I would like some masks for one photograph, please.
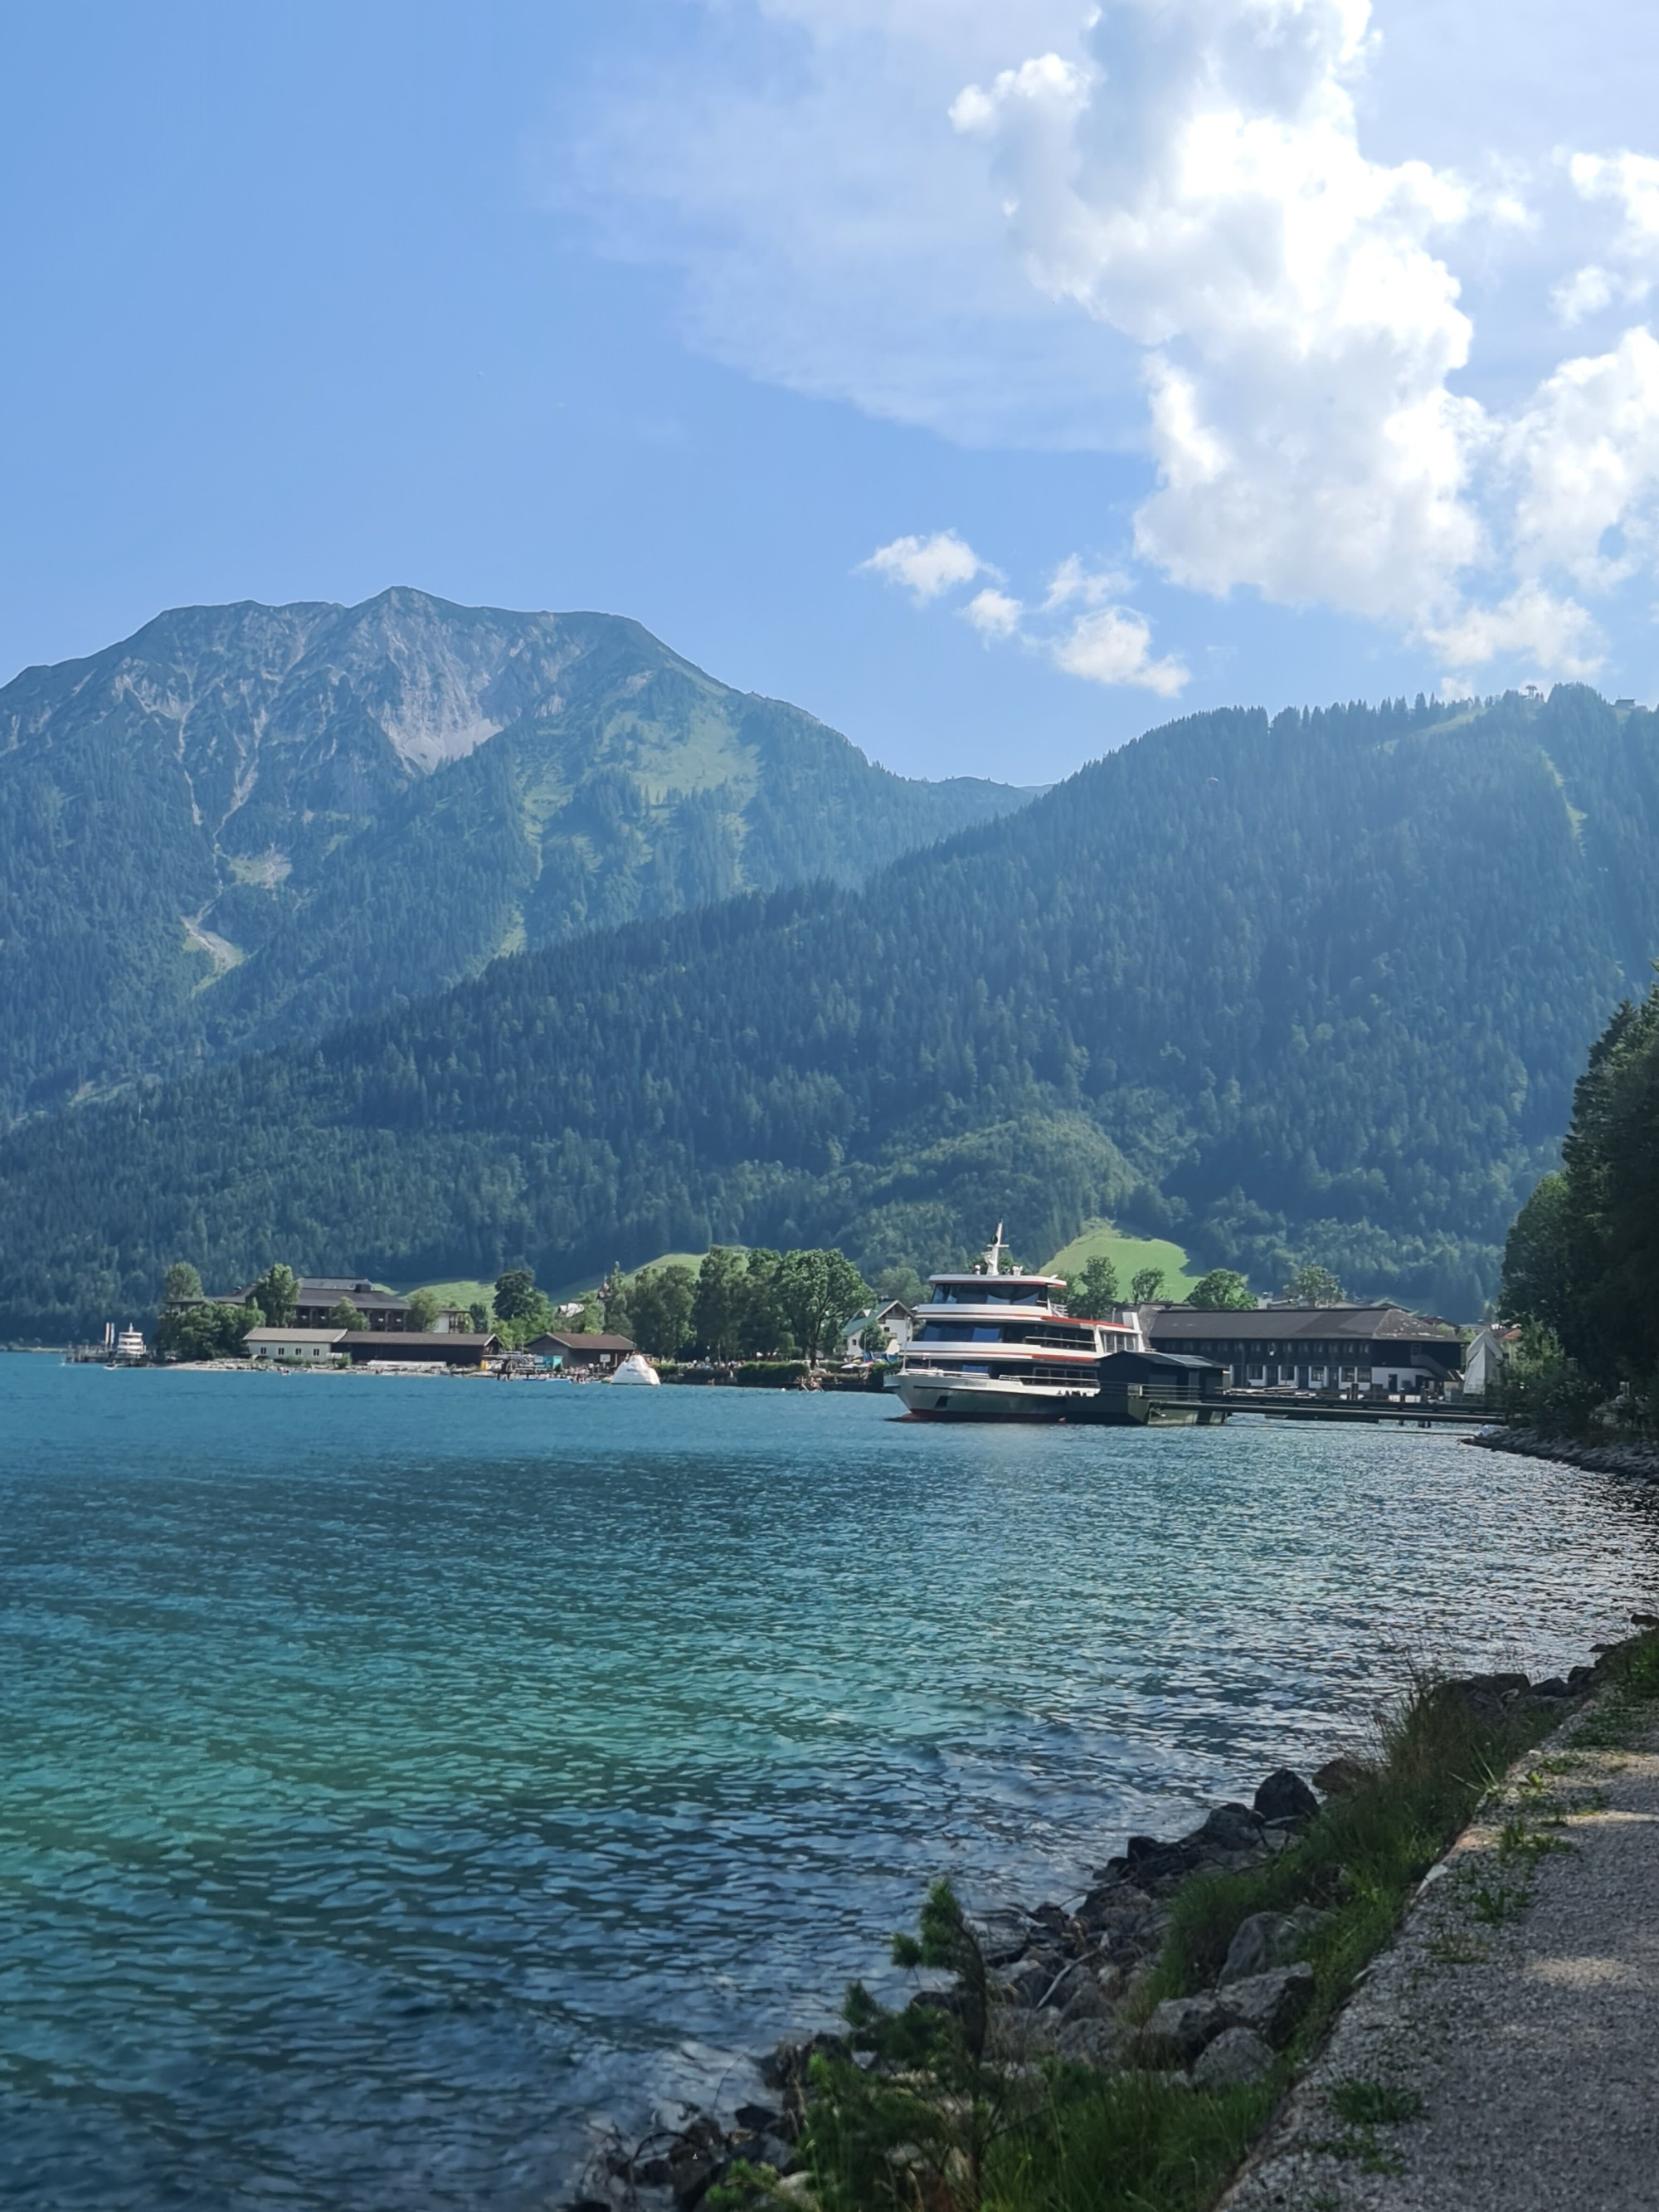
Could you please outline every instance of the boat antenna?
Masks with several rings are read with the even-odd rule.
[[[1003,1224],[999,1222],[993,1239],[983,1255],[982,1271],[988,1274],[997,1274],[1000,1273],[1000,1263],[1003,1249]]]

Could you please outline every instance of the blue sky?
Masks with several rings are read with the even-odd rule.
[[[8,125],[0,140],[0,672],[96,649],[170,605],[240,598],[355,599],[402,580],[465,601],[629,612],[726,681],[798,701],[902,770],[1048,779],[1173,713],[1237,699],[1278,704],[1586,674],[1609,690],[1654,696],[1659,347],[1647,333],[1659,271],[1659,27],[1630,4],[1334,0],[579,0],[122,6],[63,0],[0,22]]]

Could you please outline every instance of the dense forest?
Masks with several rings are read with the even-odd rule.
[[[165,1262],[187,1258],[214,1284],[245,1279],[277,1251],[313,1269],[362,1268],[390,1280],[486,1275],[523,1261],[553,1284],[714,1243],[843,1248],[869,1277],[895,1262],[926,1267],[975,1247],[999,1217],[1021,1251],[1052,1251],[1091,1214],[1179,1234],[1205,1265],[1243,1268],[1258,1285],[1318,1262],[1348,1285],[1468,1318],[1494,1291],[1505,1227],[1557,1152],[1587,1046],[1659,945],[1659,720],[1571,687],[1455,713],[1421,702],[1301,713],[1216,712],[1170,724],[1088,768],[1025,809],[894,863],[854,891],[823,884],[746,896],[496,963],[474,984],[341,1027],[324,1038],[15,1129],[0,1147],[0,1332],[51,1338],[149,1300]]]
[[[360,607],[245,605],[175,611],[91,659],[25,671],[0,694],[0,1120],[300,1035],[471,976],[499,952],[550,944],[583,930],[818,878],[849,884],[898,854],[1023,803],[1028,794],[966,778],[933,785],[892,775],[805,712],[722,687],[625,619],[462,609],[410,591],[389,592]]]
[[[1547,1427],[1581,1430],[1612,1401],[1619,1420],[1632,1428],[1659,1429],[1659,986],[1642,1003],[1622,1003],[1594,1046],[1577,1090],[1560,1170],[1542,1179],[1521,1211],[1506,1241],[1499,1305],[1500,1317],[1525,1324],[1522,1345],[1510,1364],[1517,1409]]]

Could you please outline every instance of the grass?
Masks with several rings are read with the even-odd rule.
[[[966,2047],[973,2004],[930,2014],[926,2031],[905,2027],[914,2015],[884,2014],[859,1991],[870,2063],[816,2061],[807,2143],[816,2199],[824,2212],[1187,2212],[1211,2205],[1366,1965],[1391,1939],[1416,1888],[1516,1760],[1556,1725],[1556,1711],[1522,1700],[1496,1726],[1485,1725],[1447,1686],[1425,1678],[1381,1729],[1376,1760],[1358,1786],[1327,1802],[1297,1844],[1249,1872],[1193,1877],[1175,1895],[1163,1954],[1135,2000],[1142,2020],[1158,2000],[1212,1988],[1238,1926],[1253,1913],[1315,1905],[1325,1916],[1304,1948],[1316,1978],[1313,2004],[1264,2082],[1212,2094],[1149,2073],[1113,2073],[1051,2061],[1019,2071],[1013,2095],[1007,2069]],[[1501,1878],[1474,1899],[1474,1917],[1492,1925],[1525,1908],[1540,1858],[1568,1847],[1542,1785],[1571,1761],[1540,1759],[1522,1785],[1521,1810],[1498,1833]],[[1421,2100],[1401,2085],[1355,2078],[1333,2084],[1328,2094],[1334,2133],[1317,2147],[1370,2174],[1400,2171],[1400,2154],[1380,2131],[1416,2118]],[[1659,1706],[1659,1634],[1619,1653],[1589,1733],[1607,1743],[1627,1743]],[[732,2194],[732,2204],[775,2203],[764,2184]],[[1460,1937],[1456,1964],[1481,1956],[1480,1941]],[[957,1969],[959,1998],[975,1985],[972,1967]],[[928,1909],[937,1915],[950,1893],[936,1889]]]
[[[451,1280],[399,1286],[396,1294],[406,1297],[416,1289],[429,1290],[434,1293],[442,1305],[466,1310],[475,1302],[483,1304],[488,1310],[493,1306],[495,1283],[458,1279]]]
[[[1150,1267],[1164,1269],[1165,1279],[1160,1295],[1176,1299],[1184,1297],[1199,1278],[1190,1268],[1186,1249],[1168,1240],[1133,1237],[1121,1234],[1108,1223],[1096,1221],[1050,1259],[1042,1272],[1070,1276],[1079,1273],[1091,1257],[1109,1257],[1115,1267],[1125,1297],[1134,1273]]]

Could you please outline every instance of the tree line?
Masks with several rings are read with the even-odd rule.
[[[1512,1408],[1547,1429],[1578,1432],[1605,1423],[1650,1431],[1659,1428],[1659,985],[1641,1003],[1622,1003],[1596,1041],[1577,1086],[1559,1170],[1542,1178],[1515,1219],[1505,1245],[1498,1316],[1522,1328],[1522,1340],[1509,1365]]]

